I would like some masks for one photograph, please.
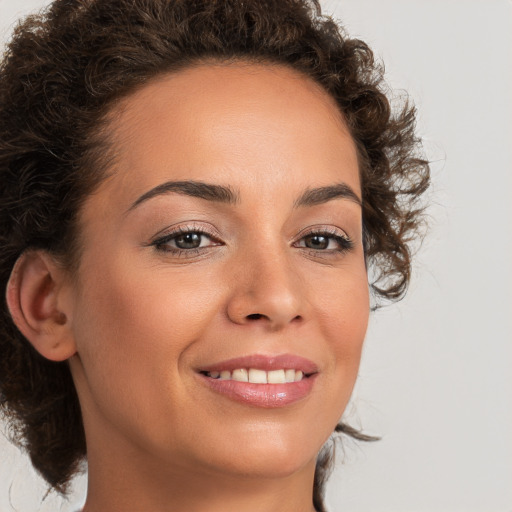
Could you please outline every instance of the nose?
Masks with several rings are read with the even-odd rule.
[[[227,313],[230,320],[237,324],[257,324],[262,325],[272,331],[279,330],[292,323],[299,323],[305,319],[305,313],[306,299],[300,277],[293,264],[284,254],[261,250],[258,254],[252,252],[250,257],[240,260],[238,271],[231,274],[235,276],[235,281],[227,306]]]

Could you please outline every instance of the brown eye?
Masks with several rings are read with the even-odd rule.
[[[202,239],[205,236],[200,233],[194,232],[186,233],[175,237],[174,240],[175,246],[180,249],[195,249],[200,247]]]
[[[311,232],[302,237],[295,245],[297,247],[307,249],[311,251],[316,251],[323,252],[327,254],[338,254],[346,251],[352,249],[353,244],[346,234],[342,233],[339,229],[335,231],[319,231]]]
[[[201,230],[195,229],[186,230],[181,228],[177,231],[166,235],[158,239],[151,243],[157,250],[178,255],[189,256],[198,251],[206,250],[211,247],[222,244],[211,235]]]
[[[319,250],[323,250],[328,248],[329,244],[329,237],[324,235],[316,234],[314,235],[309,235],[304,238],[305,247],[312,249]]]

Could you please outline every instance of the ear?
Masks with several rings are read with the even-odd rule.
[[[64,270],[57,263],[54,258],[44,251],[31,251],[22,254],[17,261],[13,269],[7,286],[6,299],[9,310],[15,324],[20,331],[40,354],[49,360],[62,361],[67,359],[76,353],[76,348],[70,327],[71,302],[67,299],[69,287],[69,278]]]

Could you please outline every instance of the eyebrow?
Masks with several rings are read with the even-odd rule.
[[[219,185],[206,183],[198,181],[187,180],[185,181],[170,181],[159,185],[148,191],[138,198],[130,207],[128,211],[132,210],[144,202],[159,195],[164,195],[168,193],[173,192],[183,195],[200,198],[209,201],[231,204],[236,204],[239,198],[237,193],[233,191],[230,187]]]
[[[183,195],[200,198],[209,201],[218,202],[228,204],[235,204],[239,202],[239,194],[228,186],[213,184],[192,180],[185,180],[183,181],[171,181],[161,184],[146,192],[133,203],[127,211],[130,211],[152,198],[174,192]],[[347,199],[352,201],[361,206],[362,204],[361,200],[352,188],[344,182],[332,185],[306,189],[294,203],[294,208],[313,206],[319,205],[335,199]]]
[[[294,203],[294,208],[319,205],[335,199],[347,199],[354,202],[360,206],[362,206],[362,201],[351,187],[345,183],[339,183],[332,185],[307,189]]]

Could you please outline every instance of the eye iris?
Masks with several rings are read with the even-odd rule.
[[[307,236],[305,239],[305,243],[306,247],[314,249],[325,249],[329,246],[329,241],[328,237],[321,235],[310,235],[312,236]]]
[[[192,249],[200,247],[201,243],[201,234],[197,233],[187,233],[179,236],[175,238],[175,242],[177,247],[181,249]]]

